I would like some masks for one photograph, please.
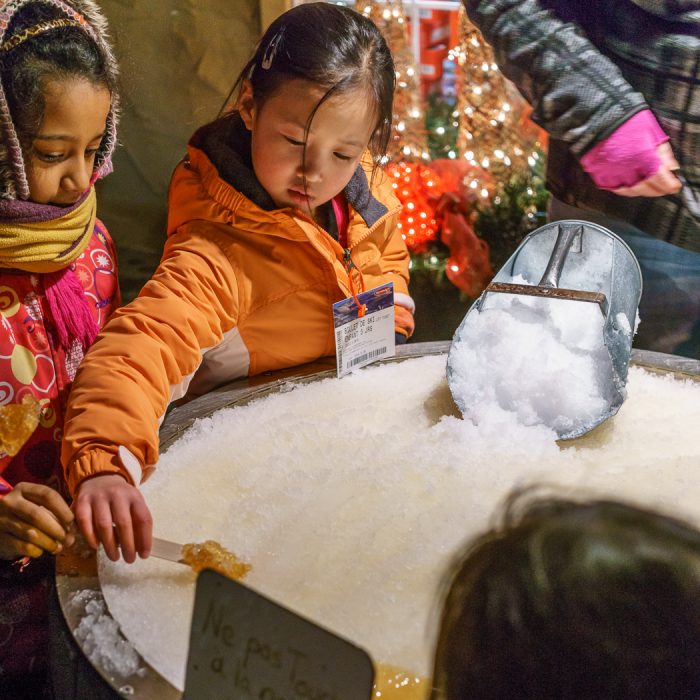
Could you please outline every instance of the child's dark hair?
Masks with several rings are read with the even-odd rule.
[[[324,2],[316,2],[295,7],[278,17],[270,26],[261,39],[253,56],[244,67],[233,90],[245,79],[251,80],[255,102],[261,106],[283,83],[293,79],[304,79],[326,90],[316,109],[329,97],[358,88],[366,89],[376,107],[377,125],[369,145],[372,155],[378,158],[385,154],[390,137],[395,76],[394,64],[388,46],[375,24],[368,18],[349,8]]]
[[[443,609],[435,662],[433,698],[448,700],[556,699],[647,698],[700,698],[700,533],[688,524],[655,512],[611,501],[578,502],[548,498],[533,499],[530,490],[510,497],[501,525],[470,543],[450,577]]]
[[[78,78],[86,80],[92,85],[105,87],[112,97],[111,121],[116,120],[117,87],[117,69],[110,49],[98,35],[92,25],[88,25],[78,11],[75,16],[80,17],[83,23],[76,21],[60,7],[66,3],[42,2],[38,0],[26,4],[15,12],[7,26],[0,49],[0,78],[14,133],[24,154],[30,154],[33,140],[42,125],[45,107],[45,91],[48,82]],[[77,2],[76,7],[86,6],[101,18],[95,3]],[[114,124],[105,138],[114,138]],[[2,134],[7,147],[8,134]],[[5,153],[5,158],[11,158],[13,154]],[[98,156],[96,166],[101,163]]]

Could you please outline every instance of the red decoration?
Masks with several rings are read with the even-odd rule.
[[[436,210],[441,219],[441,240],[450,248],[450,254],[446,264],[445,273],[449,280],[471,298],[476,298],[488,284],[494,275],[490,260],[488,243],[477,236],[470,223],[468,204],[461,198],[452,193],[444,193]]]
[[[425,251],[429,243],[436,239],[439,227],[435,212],[436,203],[444,191],[440,176],[428,166],[413,162],[401,162],[388,165],[386,171],[391,180],[394,191],[403,206],[398,226],[410,252],[414,253]]]
[[[446,276],[453,284],[472,298],[477,298],[494,275],[489,259],[489,248],[487,243],[476,235],[471,225],[470,208],[475,201],[483,201],[488,195],[492,186],[491,176],[480,168],[461,160],[435,160],[429,166],[412,162],[391,163],[386,169],[396,194],[403,206],[398,225],[411,253],[418,254],[426,252],[431,242],[439,239],[450,251],[445,270]]]
[[[484,202],[493,194],[494,184],[492,174],[478,166],[470,163],[464,159],[438,159],[431,162],[430,166],[441,178],[444,191],[454,193],[466,202]]]

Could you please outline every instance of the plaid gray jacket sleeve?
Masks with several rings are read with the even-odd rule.
[[[532,119],[553,137],[566,143],[573,154],[579,158],[594,145],[608,136],[621,124],[648,106],[642,94],[634,90],[614,64],[598,50],[574,24],[561,19],[546,8],[541,0],[463,0],[468,16],[492,46],[499,66],[505,75],[513,81],[533,108]]]

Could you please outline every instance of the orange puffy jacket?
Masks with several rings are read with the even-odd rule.
[[[351,294],[340,244],[297,209],[265,209],[254,202],[257,181],[239,173],[242,184],[238,190],[221,177],[223,171],[232,180],[230,154],[216,154],[218,169],[199,144],[208,144],[206,127],[192,138],[186,159],[175,169],[169,192],[168,238],[160,265],[136,299],[113,316],[86,357],[75,380],[66,418],[62,457],[71,494],[83,479],[104,472],[121,473],[137,486],[158,461],[158,428],[170,401],[199,394],[240,377],[305,363],[335,353],[332,304]],[[400,205],[387,178],[368,162],[356,172],[345,191],[350,207],[348,246],[355,265],[362,273],[366,290],[389,281],[394,282],[396,331],[409,337],[413,329],[413,302],[408,293],[409,254],[396,225]],[[235,168],[241,169],[240,159],[233,158]]]

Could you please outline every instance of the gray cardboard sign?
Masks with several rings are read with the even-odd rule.
[[[367,700],[371,697],[374,674],[371,658],[365,651],[248,588],[213,571],[205,570],[199,576],[197,582],[183,700]]]

